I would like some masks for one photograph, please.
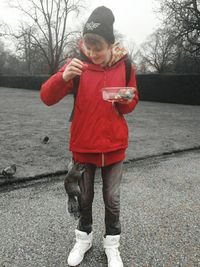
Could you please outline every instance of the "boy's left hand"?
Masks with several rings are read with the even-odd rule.
[[[119,99],[117,102],[121,104],[127,104],[131,103],[134,98],[135,94],[134,91],[131,99],[127,99],[123,98]]]
[[[118,100],[116,103],[124,104],[128,104],[133,100],[128,99],[130,100],[124,100],[126,99],[122,100]]]
[[[135,95],[136,88],[134,87],[130,89],[129,90],[129,91],[122,92],[120,91],[119,95],[121,96],[116,102],[123,104],[127,104],[131,103]]]

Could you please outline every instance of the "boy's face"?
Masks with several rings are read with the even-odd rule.
[[[84,41],[84,45],[87,56],[93,63],[97,65],[106,66],[109,61],[110,61],[111,55],[112,45],[108,44],[107,42],[103,40],[102,42],[96,45],[86,44]]]

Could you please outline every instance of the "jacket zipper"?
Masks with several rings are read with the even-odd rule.
[[[105,163],[105,157],[103,153],[102,154],[102,167],[104,167]]]

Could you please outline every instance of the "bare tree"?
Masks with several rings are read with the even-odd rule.
[[[36,55],[35,51],[36,52],[33,48],[35,47],[34,42],[32,38],[33,30],[32,28],[28,26],[24,27],[22,23],[17,34],[14,34],[15,38],[17,38],[17,41],[16,52],[20,60],[25,62],[26,68],[28,74],[32,74],[32,64],[36,64],[36,62],[34,60],[34,59]]]
[[[161,4],[160,11],[163,16],[164,14],[164,19],[165,27],[167,27],[174,31],[174,33],[178,38],[182,39],[183,45],[186,50],[192,53],[197,53],[200,57],[200,0],[161,0]]]
[[[18,34],[14,34],[15,41],[14,39],[15,45],[16,55],[18,59],[22,62],[25,67],[25,68],[19,70],[25,74],[33,75],[36,74],[44,74],[49,72],[49,67],[46,59],[43,54],[41,50],[38,46],[36,42],[34,42],[32,35],[35,35],[36,33],[35,29],[33,27],[22,24],[21,24],[18,30]]]
[[[28,27],[21,26],[19,34],[12,33],[21,43],[21,48],[24,47],[24,55],[29,63],[30,57],[30,50],[32,54],[35,48],[39,54],[44,57],[47,63],[50,75],[56,72],[61,62],[65,60],[63,53],[63,51],[72,41],[74,34],[77,34],[77,31],[73,31],[67,23],[70,15],[75,14],[78,16],[80,9],[83,8],[82,1],[84,0],[26,0],[26,8],[23,4],[21,0],[13,0],[12,6],[18,9],[29,18],[30,24]]]
[[[4,42],[0,40],[0,75],[15,74],[18,72],[20,63],[16,56],[11,53],[6,47],[7,46]]]
[[[0,38],[2,37],[5,38],[8,34],[9,36],[10,28],[4,21],[0,21]]]
[[[6,54],[4,49],[4,45],[2,41],[0,41],[0,74],[3,73],[3,70],[6,58]]]
[[[174,37],[172,33],[163,29],[159,29],[151,35],[149,37],[146,42],[142,45],[139,54],[140,52],[140,66],[141,64],[146,67],[145,68],[145,72],[147,70],[147,66],[149,66],[149,69],[162,73],[170,70],[170,66],[172,65],[175,53],[175,41]]]
[[[132,62],[136,65],[137,54],[138,52],[136,46],[136,44],[131,40],[130,39],[127,43],[126,48],[128,52],[129,56],[129,57],[131,61]]]

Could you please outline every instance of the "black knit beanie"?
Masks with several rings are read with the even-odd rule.
[[[113,32],[113,26],[115,19],[113,14],[112,11],[104,6],[99,6],[101,7],[98,7],[92,12],[85,25],[83,31],[83,35],[87,33],[92,33],[97,34],[103,37],[107,42],[112,44],[115,42],[115,38]]]

